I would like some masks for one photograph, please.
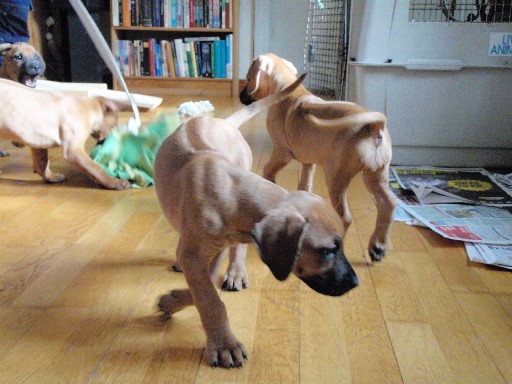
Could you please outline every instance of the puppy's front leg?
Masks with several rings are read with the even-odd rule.
[[[248,275],[246,265],[247,244],[240,244],[236,246],[230,247],[229,251],[230,251],[229,257],[230,257],[228,269],[224,278],[222,289],[229,291],[239,291],[248,287]]]
[[[48,149],[31,148],[32,154],[33,168],[34,172],[41,176],[46,182],[53,183],[58,183],[62,182],[67,178],[63,175],[58,173],[54,173],[50,170],[50,166],[48,156]]]
[[[185,257],[179,259],[181,265],[194,303],[198,310],[204,328],[207,336],[206,353],[208,363],[213,366],[221,366],[227,368],[242,366],[243,362],[247,357],[247,353],[245,348],[237,339],[231,331],[226,309],[225,305],[221,300],[213,283],[210,278],[210,272],[204,256],[190,250],[184,245],[183,250]]]
[[[94,162],[87,154],[83,148],[75,147],[70,148],[64,148],[64,158],[90,176],[95,181],[104,186],[105,188],[113,190],[119,190],[128,188],[129,184],[127,180],[118,179],[108,175],[101,166]]]

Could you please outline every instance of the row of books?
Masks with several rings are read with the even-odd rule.
[[[123,76],[145,76],[179,78],[195,78],[200,77],[228,79],[232,79],[232,59],[233,55],[232,48],[233,34],[228,34],[223,41],[219,36],[178,38],[173,40],[162,40],[158,42],[155,38],[144,40],[118,40],[115,49],[115,56]]]
[[[126,27],[133,26],[177,28],[232,28],[233,15],[232,12],[232,0],[112,0],[112,5],[113,25]]]

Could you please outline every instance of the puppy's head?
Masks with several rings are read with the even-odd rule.
[[[109,135],[111,131],[118,123],[118,113],[120,109],[119,104],[111,100],[107,99],[103,97],[97,97],[93,99],[95,99],[101,109],[101,114],[96,124],[93,125],[91,132],[91,136],[100,142],[102,142]]]
[[[336,213],[326,201],[319,197],[306,192],[295,192],[290,194],[288,199],[271,211],[259,222],[254,226],[253,237],[256,243],[261,257],[278,280],[285,280],[291,272],[317,292],[331,296],[340,296],[358,285],[358,278],[343,252],[342,235],[341,231],[343,227],[341,221]]]
[[[34,88],[37,81],[37,77],[42,75],[46,68],[43,58],[35,48],[29,44],[21,42],[10,44],[0,44],[0,52],[3,56],[2,71],[4,77],[20,83],[29,87]]]
[[[296,80],[297,71],[292,63],[273,54],[264,54],[256,57],[253,61],[247,73],[247,84],[241,92],[239,96],[240,100],[244,105],[248,105],[255,101],[263,98],[278,91],[282,88],[291,84]]]

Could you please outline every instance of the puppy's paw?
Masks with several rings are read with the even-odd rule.
[[[209,364],[214,367],[220,366],[226,368],[242,367],[243,361],[247,359],[248,354],[244,346],[232,335],[228,335],[226,336],[212,338],[208,337],[206,348],[206,356]]]
[[[159,311],[163,312],[163,318],[167,321],[171,316],[172,314],[177,312],[187,306],[192,304],[192,298],[190,292],[187,290],[173,290],[167,294],[160,297],[158,304]]]
[[[126,189],[130,187],[130,183],[126,180],[122,179],[112,178],[109,182],[104,184],[105,187],[110,190],[122,190]]]
[[[228,270],[224,277],[223,283],[221,288],[226,291],[239,291],[248,287],[248,275],[246,270],[244,266],[243,270]]]
[[[66,176],[62,174],[58,173],[47,173],[44,178],[45,182],[50,183],[61,183],[66,180]]]
[[[369,254],[371,259],[376,262],[382,260],[386,254],[386,249],[384,246],[375,244],[375,245],[369,247]]]

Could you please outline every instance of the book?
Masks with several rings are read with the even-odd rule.
[[[190,63],[189,67],[191,68],[191,77],[198,78],[197,63],[196,55],[195,46],[194,42],[189,42],[191,43],[188,43],[190,51]]]
[[[120,17],[119,0],[112,0],[112,6],[111,4],[112,10],[112,24],[115,28],[115,26],[120,26]]]
[[[186,59],[188,67],[188,77],[195,77],[193,76],[194,72],[193,69],[192,56],[191,52],[190,43],[184,43],[185,50],[186,54]]]
[[[149,72],[150,76],[155,76],[155,40],[154,38],[150,38],[149,41]]]
[[[121,24],[125,27],[127,27],[131,26],[131,0],[122,0],[122,16],[123,24]]]
[[[175,42],[174,40],[170,42],[171,50],[171,55],[173,62],[175,77],[181,77],[179,72],[179,68],[177,60],[177,56],[176,51]]]
[[[186,58],[186,52],[184,58],[184,44],[182,39],[179,38],[174,40],[176,53],[178,68],[179,76],[180,78],[184,77],[188,77],[186,75],[185,69]]]
[[[141,20],[142,26],[146,27],[150,27],[153,26],[152,21],[152,0],[141,0]]]
[[[170,12],[171,25],[169,25],[173,28],[176,28],[177,26],[177,0],[169,0],[171,1]]]
[[[167,28],[170,27],[170,0],[163,0],[162,15],[163,23],[162,21],[162,26]]]
[[[204,42],[200,42],[201,52],[201,76],[204,77],[209,77],[209,78],[213,77],[212,64],[211,57],[212,59],[211,46],[212,42],[208,41],[202,41]]]
[[[217,40],[213,42],[213,69],[214,77],[217,78],[221,78],[222,74],[221,65],[221,40]]]

